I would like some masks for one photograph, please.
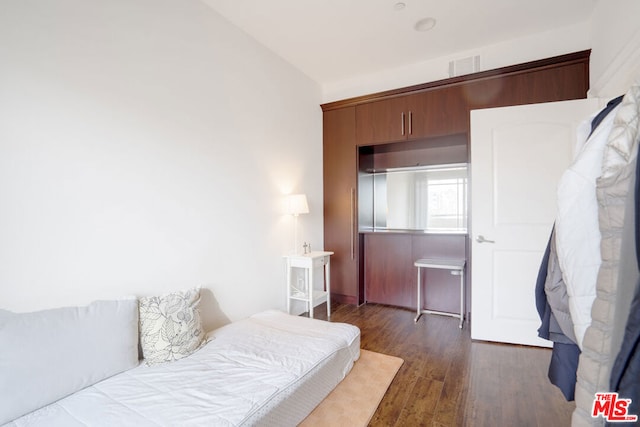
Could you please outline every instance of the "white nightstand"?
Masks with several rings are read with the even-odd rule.
[[[289,255],[285,255],[286,263],[287,297],[287,312],[290,312],[291,300],[296,300],[303,301],[308,305],[309,317],[313,318],[313,313],[314,307],[324,302],[327,304],[327,320],[330,316],[330,257],[334,252],[320,251],[315,251],[307,254]],[[313,287],[314,269],[324,267],[324,288],[320,290]],[[305,270],[304,275],[304,286],[299,287],[292,283],[292,268],[301,268]]]

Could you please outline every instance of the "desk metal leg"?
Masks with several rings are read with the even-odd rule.
[[[421,306],[421,280],[420,272],[421,268],[417,266],[417,313],[415,319],[414,318],[414,323],[418,323],[417,322],[420,317],[422,313]]]
[[[460,273],[460,319],[459,328],[462,329],[463,325],[465,312],[464,303],[464,270],[461,270]]]
[[[421,298],[421,279],[420,281],[421,273],[421,267],[418,267],[417,278],[417,310],[415,320],[416,324],[422,313],[436,314],[460,318],[459,324],[459,328],[462,329],[465,315],[465,308],[464,303],[465,299],[464,294],[464,269],[456,269],[450,271],[451,275],[460,275],[460,310],[459,314],[439,311],[435,310],[422,309]]]

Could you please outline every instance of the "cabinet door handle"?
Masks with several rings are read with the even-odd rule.
[[[355,188],[351,188],[350,197],[350,238],[351,260],[355,259],[355,246],[354,242],[355,236],[354,238],[355,224]]]
[[[401,114],[401,135],[404,136],[405,134],[405,114],[403,111]]]
[[[409,111],[409,118],[408,122],[409,130],[409,135],[412,135],[412,111]]]

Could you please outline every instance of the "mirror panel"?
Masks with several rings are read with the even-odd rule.
[[[372,222],[373,227],[366,227],[374,231],[393,230],[403,230],[442,233],[467,233],[467,193],[468,171],[467,164],[444,165],[391,169],[381,172],[375,172],[364,178],[368,192],[372,193],[373,215],[361,213],[361,217],[369,217],[368,225]],[[361,205],[362,210],[372,205],[368,203]]]

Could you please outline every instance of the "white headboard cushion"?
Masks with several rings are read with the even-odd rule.
[[[6,312],[0,316],[0,403],[0,425],[53,402],[74,392],[118,373],[136,366],[138,362],[138,303],[136,299],[98,301],[83,307],[68,307],[21,314]]]

